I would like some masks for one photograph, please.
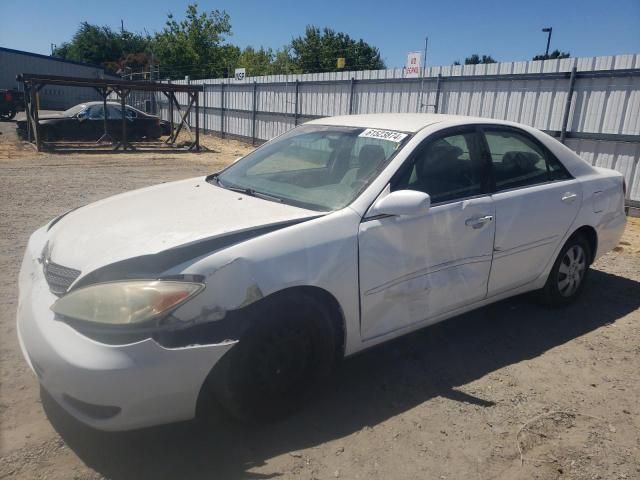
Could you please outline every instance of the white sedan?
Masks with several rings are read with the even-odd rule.
[[[45,390],[74,417],[100,430],[124,430],[193,418],[199,410],[215,403],[243,421],[261,421],[278,417],[294,409],[339,359],[404,334],[504,298],[536,290],[547,304],[564,305],[576,299],[583,289],[590,264],[617,244],[625,225],[623,176],[616,171],[592,167],[559,142],[535,129],[509,122],[477,118],[419,114],[385,114],[334,117],[309,122],[267,143],[220,172],[207,176],[158,185],[108,198],[61,215],[31,235],[20,274],[18,330],[23,353]]]

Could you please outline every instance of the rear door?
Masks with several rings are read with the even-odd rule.
[[[547,149],[528,133],[516,128],[501,126],[486,126],[481,129],[484,133],[486,153],[491,160],[494,184],[492,198],[495,206],[496,228],[493,260],[488,291],[489,297],[527,284],[537,279],[549,262],[577,214],[582,200],[582,192],[579,184]]]
[[[359,229],[361,328],[362,337],[366,340],[419,324],[462,306],[482,299],[486,296],[494,239],[494,208],[487,184],[487,169],[481,158],[481,137],[474,128],[465,127],[440,133],[425,140],[391,182],[390,191],[409,189],[427,192],[431,196],[432,205],[429,211],[419,216],[391,216],[364,218]]]

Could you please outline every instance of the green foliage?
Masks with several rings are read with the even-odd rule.
[[[470,56],[465,58],[464,64],[467,65],[486,64],[497,63],[495,59],[489,55],[484,55],[480,56],[477,54],[473,54]],[[456,64],[454,61],[454,65]]]
[[[254,76],[284,74],[302,73],[289,54],[288,46],[274,52],[271,48],[261,47],[257,50],[248,45],[242,52],[237,61],[235,68],[246,68],[247,76]],[[229,74],[233,76],[233,70]]]
[[[221,77],[229,60],[224,56],[236,57],[237,50],[222,47],[227,35],[231,34],[230,16],[225,12],[217,10],[198,14],[197,4],[192,4],[187,7],[186,18],[180,22],[176,21],[173,15],[169,14],[164,30],[156,34],[152,42],[153,51],[161,62],[162,76],[181,77],[188,74],[194,77]]]
[[[533,57],[533,60],[537,60],[558,59],[569,58],[571,53],[567,52],[562,52],[557,49],[547,55],[537,55]]]
[[[197,4],[192,4],[187,7],[184,20],[178,20],[170,13],[163,30],[152,35],[142,35],[126,31],[115,31],[107,26],[98,26],[83,22],[71,40],[64,43],[53,52],[56,57],[101,65],[113,72],[137,72],[148,71],[152,62],[160,67],[160,77],[176,79],[188,75],[193,79],[233,76],[235,68],[242,67],[246,68],[248,76],[336,71],[338,57],[346,58],[345,70],[381,69],[385,67],[378,49],[361,40],[354,40],[349,35],[326,28],[322,30],[313,26],[307,26],[304,36],[293,39],[292,44],[275,51],[270,48],[261,47],[257,49],[250,46],[243,50],[227,42],[227,37],[231,35],[230,17],[225,11],[215,10],[199,13]]]
[[[343,56],[346,60],[345,70],[357,70],[384,69],[385,65],[381,58],[379,50],[361,39],[356,41],[345,33],[335,31],[326,27],[322,30],[310,24],[305,31],[305,35],[293,39],[291,45],[293,52],[292,59],[297,68],[306,73],[315,73],[342,70],[337,68],[337,59]]]
[[[105,66],[108,69],[115,72],[126,62],[126,56],[133,54],[138,54],[134,63],[149,63],[145,56],[144,60],[139,54],[147,54],[149,45],[150,37],[126,31],[116,32],[109,27],[92,25],[83,21],[70,42],[65,42],[54,50],[53,56],[70,60]]]

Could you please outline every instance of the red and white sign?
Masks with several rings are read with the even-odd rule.
[[[415,78],[420,77],[421,71],[421,62],[422,52],[409,52],[407,57],[407,61],[405,69],[405,77],[410,78]]]

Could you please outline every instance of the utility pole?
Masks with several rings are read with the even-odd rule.
[[[426,63],[428,43],[428,35],[425,39],[425,44],[422,64],[422,70],[419,99],[418,100],[418,112],[421,112],[423,107],[423,91],[424,81],[426,73]]]
[[[542,32],[548,33],[546,46],[545,55],[545,59],[548,59],[549,53],[550,43],[552,32],[552,27],[547,27],[542,29]]]

